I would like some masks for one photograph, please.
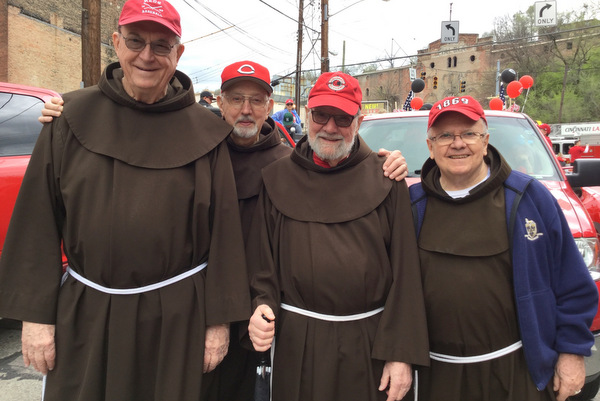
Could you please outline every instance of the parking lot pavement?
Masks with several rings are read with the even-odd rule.
[[[37,401],[41,400],[42,386],[42,375],[32,368],[25,368],[21,352],[21,333],[19,324],[12,321],[0,320],[0,321],[0,392],[2,401]]]
[[[21,350],[21,337],[20,324],[14,321],[0,320],[0,401],[40,401],[42,390],[42,375],[32,368],[26,368],[24,365]],[[600,401],[600,394],[599,394],[591,401]]]

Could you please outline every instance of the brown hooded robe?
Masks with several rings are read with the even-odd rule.
[[[225,140],[231,128],[195,101],[190,79],[177,71],[164,98],[152,105],[137,102],[126,94],[121,84],[122,72],[115,63],[107,68],[99,85],[64,95],[64,115],[44,127],[35,149],[18,198],[0,265],[0,316],[56,325],[56,367],[48,376],[45,401],[146,401],[199,400],[203,366],[205,326],[246,319],[250,309],[242,238],[233,173]],[[94,290],[70,277],[61,285],[61,240],[71,268],[88,279],[111,288],[132,288],[160,282],[207,261],[207,269],[170,286],[137,295],[110,295]]]

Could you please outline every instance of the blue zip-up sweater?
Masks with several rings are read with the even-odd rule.
[[[504,184],[505,191],[507,226],[509,231],[513,269],[513,281],[521,339],[529,371],[538,389],[544,389],[552,378],[559,353],[565,353],[589,356],[595,339],[589,329],[598,307],[598,291],[578,250],[563,213],[555,198],[540,182],[520,172],[512,171]],[[410,192],[418,237],[426,207],[427,196],[420,183],[410,186]],[[527,221],[535,222],[538,231],[527,232]],[[498,155],[492,160],[504,161],[494,148],[489,146],[488,151]]]

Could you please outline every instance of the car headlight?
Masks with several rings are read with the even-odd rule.
[[[599,242],[597,238],[575,238],[576,243],[579,251],[582,256],[584,261],[594,280],[600,280],[600,246]]]

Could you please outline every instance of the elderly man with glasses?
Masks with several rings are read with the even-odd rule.
[[[272,401],[399,400],[408,392],[412,382],[411,365],[428,363],[427,332],[416,243],[406,183],[386,179],[378,170],[384,160],[372,152],[357,133],[363,118],[360,112],[362,94],[357,79],[340,72],[321,74],[309,95],[307,109],[308,133],[297,145],[292,154],[273,163],[263,169],[264,188],[260,195],[247,247],[247,256],[255,311],[249,322],[249,337],[257,351],[268,351],[275,337]]]
[[[480,104],[470,96],[447,97],[433,105],[429,115],[427,138],[430,156],[423,166],[420,183],[410,187],[418,230],[418,242],[429,334],[431,366],[419,370],[419,401],[477,401],[481,400],[528,401],[562,401],[579,392],[585,381],[584,355],[589,355],[595,339],[589,329],[598,305],[597,290],[574,241],[560,206],[550,192],[534,178],[511,169],[499,152],[490,143],[486,117]]]
[[[63,115],[44,127],[30,161],[14,212],[0,262],[0,316],[23,320],[23,358],[46,376],[45,401],[201,400],[201,378],[221,361],[227,350],[229,322],[247,319],[250,309],[243,241],[233,173],[226,141],[232,128],[196,102],[190,78],[175,69],[182,52],[180,18],[176,10],[165,0],[128,0],[123,7],[113,41],[120,62],[108,66],[98,85],[66,94]],[[69,265],[62,279],[61,243]]]

